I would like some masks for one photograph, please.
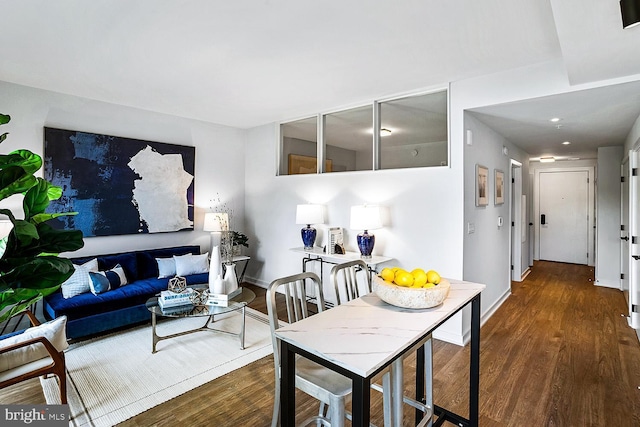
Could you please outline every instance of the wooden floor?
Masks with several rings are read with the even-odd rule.
[[[512,284],[512,294],[481,329],[480,426],[597,426],[640,427],[640,345],[634,331],[626,325],[626,304],[621,291],[593,286],[593,269],[589,267],[538,261],[524,282]],[[273,360],[271,355],[124,422],[121,426],[269,426],[271,417],[274,385]],[[467,416],[468,394],[468,349],[435,340],[434,346],[435,403]],[[38,380],[0,391],[0,403],[45,403]],[[296,396],[301,419],[316,410],[315,402],[301,393]],[[372,421],[382,427],[380,394],[372,392]],[[259,296],[252,306],[264,311],[264,290],[254,287]],[[406,362],[405,371],[409,378],[414,370],[414,360],[410,357]],[[412,410],[405,410],[405,426],[413,425]],[[410,377],[407,381],[407,392],[412,393]]]

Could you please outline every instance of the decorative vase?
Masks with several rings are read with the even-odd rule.
[[[223,273],[221,267],[221,262],[220,247],[216,245],[212,247],[210,260],[209,273],[209,281],[210,289],[218,276],[221,276]]]
[[[237,278],[235,270],[235,264],[225,264],[225,273],[224,277],[225,293],[229,294],[239,288],[238,287]]]
[[[225,284],[221,274],[219,273],[216,278],[212,281],[209,282],[210,290],[211,294],[225,294]]]

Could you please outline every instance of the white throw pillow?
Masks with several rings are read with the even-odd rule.
[[[77,295],[89,292],[91,279],[90,280],[89,272],[98,272],[98,260],[95,258],[81,265],[74,265],[75,271],[70,278],[61,285],[61,288],[63,297],[67,299]]]
[[[159,274],[158,278],[162,278],[173,277],[176,275],[176,263],[175,258],[189,257],[193,254],[189,253],[184,255],[171,257],[172,258],[156,258],[156,260],[158,267]]]
[[[21,343],[36,337],[43,337],[49,340],[58,351],[62,351],[68,348],[66,336],[66,328],[67,316],[62,316],[55,319],[37,326],[29,328],[21,334],[10,337],[0,341],[0,348],[4,348],[10,345]],[[3,354],[0,358],[0,373],[8,370],[49,356],[49,354],[42,343],[36,343]]]
[[[209,271],[208,252],[201,255],[194,255],[190,257],[174,257],[175,262],[176,266],[176,276],[184,276],[194,274],[206,273]]]

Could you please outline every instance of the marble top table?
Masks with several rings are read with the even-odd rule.
[[[450,294],[442,305],[429,309],[404,309],[387,304],[372,293],[281,328],[275,332],[281,343],[281,401],[282,426],[293,426],[295,417],[295,354],[300,354],[352,379],[353,383],[353,426],[369,426],[370,382],[372,377],[411,350],[417,344],[423,342],[431,332],[468,304],[472,303],[470,386],[470,416],[468,420],[436,406],[436,415],[440,414],[455,424],[477,426],[478,410],[480,308],[480,294],[486,285],[449,279],[451,286]],[[416,400],[422,399],[417,389]]]

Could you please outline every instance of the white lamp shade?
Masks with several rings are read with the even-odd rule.
[[[350,228],[358,230],[370,230],[382,228],[381,211],[380,206],[364,205],[362,206],[353,206],[351,209]]]
[[[210,212],[205,214],[204,224],[203,227],[203,231],[218,232],[225,231],[229,231],[229,219],[227,213],[218,213]]]
[[[320,224],[324,223],[324,206],[317,204],[304,204],[300,205],[297,205],[296,216],[296,224]]]

